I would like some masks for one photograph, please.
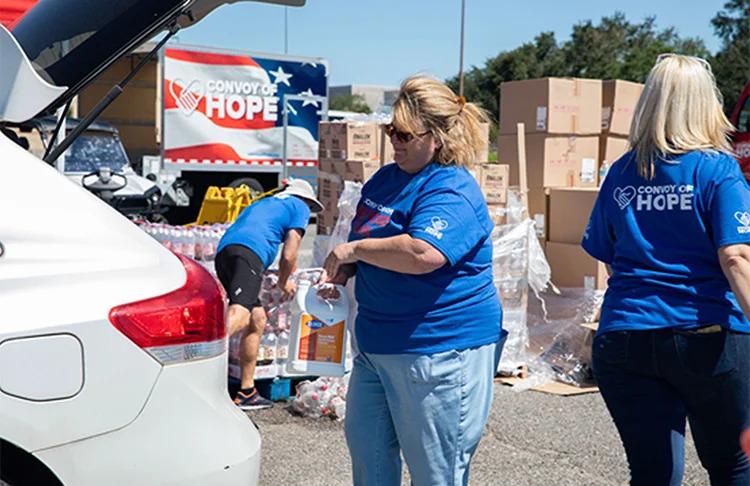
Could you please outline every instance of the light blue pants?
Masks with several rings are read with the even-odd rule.
[[[397,486],[401,484],[401,450],[415,486],[468,485],[470,460],[478,445],[488,416],[493,394],[493,381],[502,348],[502,342],[459,351],[454,350],[430,355],[404,354],[395,355],[361,354],[355,358],[348,391],[345,433],[352,460],[354,486]]]

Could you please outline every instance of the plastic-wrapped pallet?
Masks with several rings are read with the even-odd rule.
[[[536,234],[535,223],[524,216],[524,212],[518,191],[510,189],[508,193],[507,218],[509,223],[498,227],[492,232],[493,252],[493,269],[494,279],[503,307],[503,328],[509,332],[497,371],[503,374],[514,374],[527,360],[527,347],[529,340],[527,321],[527,311],[530,287],[536,296],[549,286],[551,272]]]
[[[580,324],[593,322],[603,300],[604,291],[580,288],[560,288],[558,294],[548,293],[544,295],[544,307],[533,302],[529,309],[529,354],[531,375],[536,375],[535,381],[555,379],[565,383],[577,386],[587,386],[593,383],[591,372],[591,343],[594,332]]]

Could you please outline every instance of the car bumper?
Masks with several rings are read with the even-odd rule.
[[[231,402],[226,390],[227,374],[226,355],[212,359],[164,367],[144,409],[133,422],[120,430],[73,443],[35,452],[36,456],[52,469],[64,484],[77,485],[121,484],[130,486],[142,484],[175,485],[257,485],[260,463],[260,435],[251,420]]]

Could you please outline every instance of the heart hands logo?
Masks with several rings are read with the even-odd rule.
[[[614,192],[613,196],[620,209],[624,210],[636,196],[636,189],[632,186],[628,186],[621,188],[622,187],[617,187]]]
[[[203,85],[201,84],[199,80],[194,80],[187,85],[180,79],[176,79],[169,85],[170,93],[175,100],[178,106],[185,116],[190,116],[197,108],[205,93]],[[180,91],[178,95],[176,89]]]

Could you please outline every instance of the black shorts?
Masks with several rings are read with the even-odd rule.
[[[230,304],[238,304],[249,310],[262,306],[259,297],[265,268],[259,257],[248,248],[241,245],[229,245],[221,250],[215,257],[215,267],[217,275],[228,295]]]

